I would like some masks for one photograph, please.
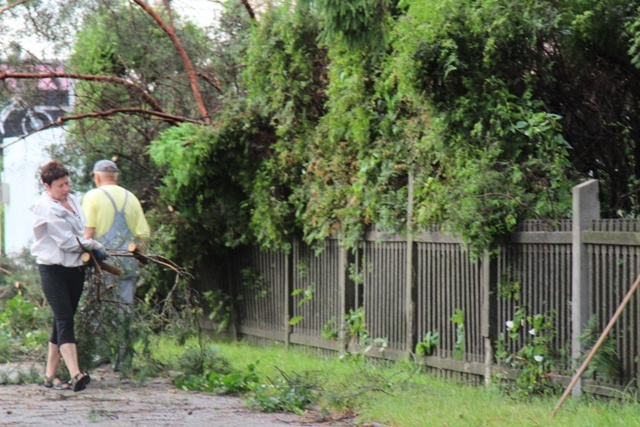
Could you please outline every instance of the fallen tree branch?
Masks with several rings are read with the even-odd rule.
[[[184,47],[175,32],[173,27],[165,22],[155,10],[144,1],[140,0],[132,0],[137,4],[147,13],[151,16],[160,27],[169,37],[182,61],[188,76],[193,96],[202,119],[206,124],[210,124],[211,122],[202,94],[198,86],[197,75],[190,58]]]
[[[102,119],[112,115],[121,114],[131,114],[155,116],[174,124],[184,122],[199,124],[203,123],[201,120],[193,119],[186,117],[173,115],[146,109],[136,108],[119,108],[113,109],[89,113],[65,116],[61,116],[54,121],[41,126],[26,134],[4,145],[6,147],[18,142],[32,135],[47,129],[60,126],[67,122],[75,120],[81,120],[89,118],[95,118]]]
[[[20,0],[14,3],[10,4],[9,4],[1,8],[0,9],[0,14],[1,14],[21,4],[25,3],[30,0]]]
[[[104,270],[113,275],[118,276],[123,274],[123,271],[118,267],[98,259],[95,256],[92,252],[84,252],[82,255],[82,259],[85,264],[93,263],[93,264],[98,266],[99,269]]]
[[[81,258],[85,265],[90,263],[94,265],[101,276],[102,274],[102,270],[109,272],[111,274],[118,276],[124,273],[120,268],[107,263],[97,258],[94,253],[83,246],[78,237],[75,238],[83,251]]]
[[[242,0],[242,3],[245,8],[246,9],[248,14],[252,21],[254,21],[256,20],[256,16],[254,11],[250,4],[249,4],[248,0]]]
[[[164,112],[162,106],[153,98],[149,92],[136,84],[128,80],[119,77],[106,75],[95,75],[76,73],[60,72],[56,71],[42,72],[15,72],[0,70],[0,80],[13,79],[24,79],[29,80],[33,79],[54,78],[64,78],[76,80],[103,82],[118,84],[131,89],[140,95],[145,102],[149,104],[154,111],[160,112]]]
[[[145,254],[141,252],[139,248],[134,242],[128,245],[127,251],[120,251],[108,252],[109,257],[135,257],[141,264],[146,265],[150,262],[157,264],[174,271],[181,277],[186,278],[192,278],[191,274],[186,270],[171,260],[163,256],[155,254]]]

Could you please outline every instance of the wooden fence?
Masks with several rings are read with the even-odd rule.
[[[387,349],[375,347],[366,355],[394,360],[407,357],[429,332],[439,334],[439,344],[432,354],[417,361],[444,375],[479,382],[489,382],[496,371],[496,342],[520,308],[530,315],[541,314],[551,316],[555,330],[552,347],[575,367],[584,351],[580,336],[591,318],[602,331],[640,271],[640,220],[602,220],[598,218],[597,181],[590,181],[574,189],[574,219],[552,226],[542,222],[528,222],[520,226],[509,242],[500,246],[497,255],[474,259],[459,239],[449,234],[429,232],[413,233],[410,237],[372,232],[366,235],[355,251],[345,250],[336,239],[328,239],[319,253],[296,240],[290,253],[263,252],[254,247],[237,248],[226,260],[212,263],[203,269],[204,288],[222,289],[235,300],[234,325],[237,334],[244,339],[281,341],[288,345],[300,345],[332,352],[344,351],[345,330],[363,315],[367,331],[372,338],[385,338]],[[639,295],[634,297],[611,332],[622,367],[622,377],[605,383],[606,387],[634,385],[640,372],[636,358],[640,353]],[[519,341],[509,340],[506,347],[514,354],[530,336],[523,330]],[[598,392],[598,378],[584,380],[584,390]],[[456,312],[463,317],[463,334],[459,335],[458,324],[451,319]],[[574,389],[577,394],[583,389],[582,380]]]

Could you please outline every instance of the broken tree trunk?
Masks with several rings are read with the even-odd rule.
[[[129,244],[127,250],[132,253],[136,260],[145,265],[149,263],[149,258],[143,254],[138,245],[134,243],[130,243],[132,244]]]
[[[100,266],[99,268],[111,274],[118,276],[124,272],[120,268],[113,265],[97,259],[94,255],[89,252],[84,252],[82,255],[82,261],[86,264],[90,263],[93,259],[94,265]]]

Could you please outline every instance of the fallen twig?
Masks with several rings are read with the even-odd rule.
[[[107,271],[107,272],[116,276],[123,274],[123,272],[120,268],[113,265],[105,262],[96,258],[92,252],[84,252],[82,255],[82,261],[86,264],[92,261],[94,265],[96,265],[103,270]]]
[[[102,275],[102,269],[114,275],[119,276],[124,272],[119,268],[100,260],[95,256],[93,252],[85,248],[80,241],[80,240],[77,236],[76,239],[82,250],[84,251],[82,255],[82,260],[85,264],[92,263],[100,275]]]
[[[155,254],[145,254],[140,251],[137,245],[132,243],[128,247],[128,251],[120,251],[108,252],[109,257],[135,257],[141,264],[146,265],[150,262],[152,262],[174,271],[181,277],[186,278],[192,278],[189,272],[169,259],[163,256]]]

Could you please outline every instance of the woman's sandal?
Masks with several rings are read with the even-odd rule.
[[[56,390],[71,390],[71,386],[68,382],[64,382],[58,378],[54,376],[50,377],[45,376],[43,385],[47,388],[52,388]]]
[[[76,392],[84,390],[91,380],[89,374],[80,372],[71,380],[70,385],[74,392]]]

